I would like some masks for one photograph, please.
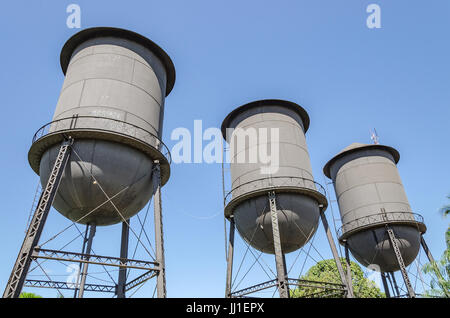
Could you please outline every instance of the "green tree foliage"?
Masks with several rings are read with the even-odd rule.
[[[366,278],[360,266],[354,262],[351,262],[350,266],[351,270],[353,288],[355,297],[362,298],[384,298],[385,296],[376,285],[374,282]],[[310,268],[307,273],[298,279],[305,280],[323,282],[342,284],[334,259],[319,261],[318,263]],[[306,297],[309,295],[323,291],[323,289],[300,286],[296,289],[291,290],[291,297],[295,298]],[[322,296],[328,298],[342,298],[345,296],[341,294],[330,294]],[[342,257],[341,262],[345,272],[347,269],[345,259]]]
[[[22,292],[19,297],[20,298],[43,298],[42,296],[32,293],[26,292]]]
[[[431,276],[431,280],[430,283],[431,289],[425,292],[425,296],[430,297],[450,297],[450,227],[448,227],[445,235],[446,243],[446,249],[443,254],[440,260],[436,262],[430,262],[424,266],[423,271]],[[440,213],[445,217],[450,214],[450,205],[446,205],[440,209]],[[450,199],[450,195],[446,198]]]

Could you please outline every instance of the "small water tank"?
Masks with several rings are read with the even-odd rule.
[[[162,184],[166,183],[170,174],[170,153],[161,141],[165,96],[169,94],[175,82],[175,69],[169,56],[158,46],[148,39],[134,32],[115,28],[98,27],[83,30],[70,38],[63,47],[61,54],[61,65],[65,78],[52,122],[42,127],[35,135],[29,154],[29,162],[34,171],[40,175],[41,183],[45,186],[63,138],[69,136],[75,140],[70,158],[63,175],[53,206],[62,214],[73,221],[85,224],[108,225],[120,222],[131,217],[141,210],[152,196],[152,168],[154,160],[160,160]],[[119,215],[111,201],[120,210]]]
[[[357,143],[353,143],[338,154],[327,163],[323,170],[326,176],[333,180],[343,226],[340,231],[340,236],[339,240],[341,244],[347,243],[352,254],[363,266],[377,265],[382,272],[391,272],[399,270],[399,264],[390,243],[386,228],[387,224],[393,229],[406,267],[413,261],[419,252],[420,244],[420,236],[426,229],[421,216],[413,213],[404,190],[396,165],[400,157],[398,151],[391,147],[375,144],[371,145]]]
[[[227,218],[233,217],[236,227],[241,235],[251,246],[265,253],[274,253],[274,246],[268,192],[274,190],[276,194],[276,202],[282,249],[285,254],[294,251],[305,245],[315,232],[318,226],[321,209],[326,209],[327,201],[322,187],[314,182],[305,136],[309,126],[309,116],[303,108],[292,102],[281,100],[259,100],[242,106],[231,112],[224,120],[222,126],[222,134],[230,145],[231,159],[230,166],[232,189],[227,197],[228,201],[224,212]],[[269,166],[262,160],[252,160],[251,156],[261,149],[279,157],[278,169],[269,173],[264,171],[264,167]],[[276,141],[270,129],[278,130],[279,139],[276,143],[279,149],[275,155],[273,141]],[[238,143],[238,134],[248,134],[247,143]],[[244,161],[238,158],[246,158]]]

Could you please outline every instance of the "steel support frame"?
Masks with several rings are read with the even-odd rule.
[[[130,220],[129,219],[125,222],[122,222],[122,234],[121,239],[120,258],[123,259],[127,259],[128,257],[129,232],[129,225]],[[120,267],[119,271],[117,289],[117,298],[124,298],[126,297],[125,290],[127,275],[127,269],[124,267]]]
[[[421,245],[431,265],[432,265],[434,269],[436,265],[436,263],[426,242],[422,234],[421,235]],[[438,275],[438,283],[441,287],[443,291],[447,298],[450,298],[450,294],[448,292],[446,287],[441,285],[441,280],[445,280],[444,279],[438,269],[435,269],[436,275]]]
[[[47,183],[42,193],[38,204],[20,250],[3,295],[3,298],[18,298],[23,287],[31,262],[31,257],[34,249],[38,243],[51,207],[58,189],[64,169],[69,159],[73,140],[68,137],[61,145]]]
[[[157,275],[158,297],[166,297],[163,239],[161,201],[161,178],[159,161],[155,161],[153,173],[155,204],[155,237],[157,262],[128,259],[126,251],[129,240],[124,238],[125,233],[123,228],[120,258],[94,255],[89,253],[92,247],[92,240],[95,233],[95,227],[91,229],[90,238],[84,237],[82,253],[45,249],[38,248],[39,241],[47,218],[59,186],[63,172],[70,156],[70,150],[74,140],[69,137],[62,142],[48,181],[42,192],[38,203],[4,292],[3,298],[18,298],[24,286],[31,287],[52,288],[74,290],[74,297],[83,297],[83,291],[113,292],[119,294],[123,288],[123,294],[128,291],[152,278]],[[83,269],[81,275],[79,274],[76,284],[67,283],[48,280],[27,280],[26,278],[32,261],[39,259],[78,262]],[[86,280],[88,264],[119,267],[119,272],[129,269],[147,270],[148,271],[128,283],[119,276],[119,285],[86,284]],[[81,277],[81,283],[78,282]]]
[[[403,279],[405,283],[405,285],[407,289],[408,297],[412,298],[416,298],[415,292],[412,286],[407,273],[405,264],[399,248],[398,243],[393,230],[389,225],[385,225],[386,230],[388,234],[391,245],[397,259]]]
[[[76,283],[74,291],[74,298],[77,298],[78,289],[80,277],[80,275],[82,268],[83,263],[79,263],[78,265],[78,269]],[[88,240],[88,235],[89,225],[86,225],[85,233],[84,236],[83,241],[81,254],[85,254],[86,245]]]
[[[351,263],[350,259],[349,250],[347,242],[345,242],[345,256],[347,271],[347,276],[348,298],[354,298],[355,296],[353,288],[353,283],[351,271]]]
[[[384,272],[380,272],[381,277],[385,293],[386,297],[387,298],[391,298],[390,293],[390,292],[386,276],[386,273]]]
[[[157,296],[159,298],[166,298],[167,296],[166,286],[165,269],[165,263],[163,229],[162,211],[161,192],[161,172],[160,163],[158,160],[154,160],[154,165],[152,177],[153,177],[154,201],[155,245],[156,260],[158,263],[157,284],[156,282]]]
[[[227,265],[226,286],[225,297],[227,298],[231,298],[232,276],[233,265],[234,251],[235,226],[235,225],[233,216],[230,219],[230,229],[228,245]]]
[[[95,235],[96,231],[96,225],[94,224],[89,226],[90,228],[89,235],[87,243],[86,252],[86,262],[83,263],[83,267],[81,275],[81,280],[78,294],[78,298],[83,298],[84,296],[85,287],[88,269],[89,263],[90,254],[92,249],[93,239]]]
[[[338,253],[333,237],[323,210],[321,210],[320,215],[329,244],[335,261],[342,284],[346,287],[346,298],[354,298],[353,292],[353,288],[348,286],[352,284],[351,277],[351,272],[346,272],[350,279],[348,282],[340,259]],[[346,268],[350,269],[350,265]]]
[[[272,226],[272,230],[274,245],[276,267],[278,284],[278,287],[280,298],[290,298],[289,286],[287,282],[287,275],[285,258],[284,254],[282,250],[280,233],[279,228],[278,216],[276,202],[276,196],[275,191],[269,191],[268,193],[270,208]]]
[[[268,196],[271,216],[273,237],[274,241],[275,258],[277,273],[277,279],[265,282],[251,286],[235,292],[231,291],[232,283],[232,276],[234,252],[235,226],[234,219],[232,215],[229,220],[230,224],[230,230],[228,244],[227,267],[225,298],[242,297],[268,288],[277,287],[281,298],[290,298],[289,286],[301,286],[317,288],[323,288],[325,293],[329,289],[338,292],[342,292],[349,298],[353,297],[353,291],[350,287],[350,294],[347,281],[341,264],[337,256],[337,251],[332,235],[330,244],[335,254],[335,258],[337,265],[341,270],[342,285],[319,282],[307,281],[303,281],[296,279],[288,278],[287,273],[286,262],[284,253],[282,252],[280,236],[276,200],[276,195],[275,191],[268,191]],[[322,220],[327,232],[331,235],[327,222],[321,212]],[[351,272],[348,273],[351,280]],[[329,241],[331,239],[327,234]]]

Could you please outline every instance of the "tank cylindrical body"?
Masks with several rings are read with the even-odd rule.
[[[113,28],[93,28],[81,31],[68,40],[61,53],[61,66],[66,76],[55,111],[52,122],[44,127],[35,138],[29,154],[30,165],[39,173],[43,186],[47,182],[63,135],[74,137],[71,157],[65,170],[53,205],[59,212],[73,221],[85,224],[107,225],[117,223],[129,218],[141,210],[152,196],[152,168],[154,160],[160,160],[162,167],[162,183],[166,182],[169,175],[168,159],[163,155],[163,145],[161,141],[164,109],[164,99],[173,87],[175,75],[173,64],[165,52],[150,40],[131,31]]]
[[[282,249],[284,253],[292,252],[303,246],[317,229],[320,210],[326,206],[326,199],[314,181],[305,136],[309,123],[309,118],[305,110],[295,103],[279,100],[261,100],[241,106],[228,115],[222,125],[222,133],[230,145],[230,168],[232,188],[230,194],[231,200],[227,205],[225,212],[227,217],[233,216],[236,227],[243,238],[256,249],[268,253],[274,253],[272,230],[268,192],[274,190],[276,194],[276,202]],[[263,154],[271,154],[266,159]]]
[[[383,272],[395,271],[399,269],[398,261],[392,248],[385,226],[389,225],[393,230],[406,266],[414,260],[418,253],[420,246],[420,234],[426,229],[419,216],[413,213],[404,190],[396,165],[399,159],[399,154],[394,148],[381,145],[370,145],[354,143],[342,151],[327,163],[324,169],[324,173],[333,180],[342,222],[340,242],[347,244],[354,257],[364,266],[375,265]]]

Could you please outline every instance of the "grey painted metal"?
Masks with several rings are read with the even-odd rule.
[[[90,229],[89,234],[86,250],[87,255],[86,257],[86,261],[83,265],[83,269],[81,275],[81,280],[79,289],[78,298],[83,298],[85,289],[84,288],[86,281],[88,271],[89,261],[89,254],[91,253],[93,240],[96,232],[96,226],[94,223],[93,225],[89,225]]]
[[[161,189],[160,166],[159,161],[155,161],[154,164],[153,174],[154,190],[154,212],[155,234],[155,239],[156,259],[159,264],[158,267],[159,268],[157,276],[157,294],[158,298],[166,298],[167,294],[166,290],[165,267],[164,244],[163,231],[162,210],[161,193]]]
[[[55,281],[41,280],[29,280],[27,279],[25,283],[25,287],[35,287],[44,288],[61,289],[72,290],[79,289],[72,283]],[[104,293],[105,292],[114,293],[116,289],[115,285],[91,284],[84,284],[84,291],[96,292],[100,292]]]
[[[322,222],[332,253],[334,259],[337,267],[340,278],[342,283],[345,287],[346,289],[346,297],[349,298],[354,298],[353,293],[354,292],[350,291],[349,284],[351,284],[351,282],[347,281],[346,275],[345,275],[339,255],[330,229],[325,215],[323,211],[320,214]]]
[[[305,110],[297,104],[281,100],[261,100],[244,105],[236,109],[227,116],[222,125],[222,134],[229,144],[232,153],[230,167],[232,187],[231,193],[232,198],[225,208],[225,215],[228,219],[233,214],[237,229],[242,237],[255,248],[266,253],[275,254],[270,213],[270,208],[267,201],[267,192],[277,188],[277,195],[278,217],[281,239],[282,250],[287,253],[297,250],[303,246],[317,229],[319,218],[319,204],[327,205],[326,197],[320,192],[313,178],[305,137],[305,133],[309,125],[309,118]],[[268,174],[261,174],[261,168],[267,165],[260,160],[250,160],[250,154],[261,149],[271,149],[270,141],[273,137],[269,131],[273,128],[279,130],[279,169],[275,172]],[[251,134],[255,133],[257,140],[246,142],[240,148],[239,136],[244,136],[237,133],[243,131]],[[270,137],[265,141],[261,139],[264,129]],[[232,134],[226,132],[228,128],[234,129]],[[241,162],[244,155],[248,160]]]
[[[347,298],[353,298],[355,297],[353,287],[353,283],[351,269],[351,261],[350,259],[348,246],[349,245],[345,244],[345,256],[347,272],[347,279],[348,295],[349,297]]]
[[[125,287],[125,291],[128,291],[136,287],[141,285],[150,279],[156,276],[158,272],[150,270],[150,271],[147,272],[141,275],[127,283]]]
[[[380,273],[384,289],[385,294],[387,298],[391,298],[389,289],[386,277],[386,273],[382,272]]]
[[[428,246],[422,234],[420,239],[421,241],[421,245],[426,254],[428,259],[430,263],[434,268],[436,265],[436,263]],[[437,268],[435,271],[435,272],[438,276],[439,275],[438,283],[441,287],[442,290],[445,294],[447,298],[450,298],[450,294],[448,293],[448,289],[444,286],[442,284],[443,280],[444,282],[445,280],[441,273]],[[419,273],[421,275],[420,270]]]
[[[287,283],[287,274],[284,254],[282,250],[279,228],[279,225],[276,201],[276,195],[274,191],[270,191],[268,194],[271,214],[272,230],[274,246],[277,275],[278,287],[280,298],[289,298],[289,287]]]
[[[76,135],[77,142],[74,146],[83,158],[84,164],[100,182],[106,186],[106,192],[112,195],[129,186],[127,190],[113,201],[127,219],[139,212],[151,198],[151,179],[152,161],[158,159],[164,166],[162,180],[167,181],[170,170],[168,162],[160,152],[165,98],[172,88],[175,80],[175,72],[172,62],[165,52],[154,43],[142,36],[130,31],[114,28],[93,28],[81,31],[68,40],[61,53],[61,65],[66,76],[55,111],[52,123],[48,126],[44,136],[34,141],[29,153],[29,161],[34,170],[38,172],[44,185],[56,156],[58,147],[55,143],[64,134]],[[108,225],[118,223],[122,221],[110,204],[106,204],[90,217],[79,219],[89,211],[104,201],[104,195],[82,169],[78,158],[71,159],[64,172],[59,191],[54,202],[54,207],[62,214],[73,221],[85,224]]]
[[[341,245],[346,241],[354,257],[365,266],[377,264],[382,272],[396,271],[400,269],[397,259],[389,241],[384,225],[389,223],[399,241],[400,251],[406,266],[414,260],[418,253],[420,246],[420,233],[426,231],[425,225],[413,214],[404,190],[396,165],[400,157],[398,151],[391,147],[380,145],[371,145],[355,143],[346,148],[328,162],[324,168],[325,175],[333,180],[343,225],[340,239]]]
[[[24,285],[31,261],[32,254],[39,241],[41,235],[51,206],[59,187],[64,169],[69,160],[70,154],[70,149],[73,141],[70,139],[63,142],[60,147],[50,174],[40,198],[39,203],[34,214],[20,250],[3,295],[3,298],[18,298]]]
[[[127,222],[123,222],[122,225],[121,247],[120,252],[120,258],[127,259],[128,257],[129,232],[129,228],[130,220],[127,220]],[[117,298],[125,298],[125,290],[127,275],[127,271],[126,267],[121,267],[119,270],[119,274],[117,288]]]
[[[76,282],[74,290],[74,297],[72,298],[77,298],[78,290],[80,279],[81,274],[82,266],[83,263],[79,263],[78,268],[78,270]],[[85,230],[85,232],[83,240],[82,249],[81,253],[84,254],[85,254],[86,246],[88,240],[89,226],[90,225],[86,225]]]
[[[389,272],[390,279],[392,282],[394,286],[395,294],[396,292],[396,297],[400,297],[400,291],[395,277],[393,272]]]
[[[73,252],[36,248],[35,248],[32,255],[32,259],[44,259],[60,261],[67,262],[86,263],[98,265],[117,267],[124,267],[132,269],[151,270],[157,271],[158,269],[155,267],[159,264],[151,261],[147,261],[132,259],[124,259],[116,257],[103,256],[99,255],[91,254],[84,254]]]
[[[403,278],[407,289],[408,294],[410,298],[414,298],[415,297],[415,293],[408,276],[401,252],[398,245],[398,242],[392,229],[389,225],[386,225],[386,230],[389,236],[389,239],[392,247],[395,253],[400,269]]]
[[[335,294],[343,295],[345,292],[345,287],[344,285],[332,283],[289,278],[286,281],[289,286],[298,287],[303,287],[317,289],[322,289],[324,290],[318,293],[310,294],[306,295],[305,298],[312,297],[324,297],[331,296]],[[278,287],[278,280],[274,279],[248,287],[238,291],[232,293],[231,297],[243,297],[250,294],[270,288],[274,287]]]
[[[235,226],[233,218],[230,218],[230,229],[228,246],[227,265],[226,287],[225,297],[229,298],[231,297],[232,275],[233,270],[234,248]]]

